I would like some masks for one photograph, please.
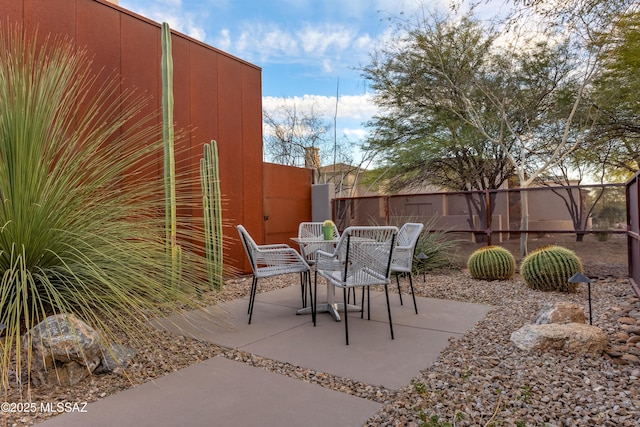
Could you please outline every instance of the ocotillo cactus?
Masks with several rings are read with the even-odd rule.
[[[200,161],[200,170],[202,193],[205,235],[205,253],[207,261],[208,280],[211,288],[221,289],[223,282],[223,242],[222,219],[221,196],[218,165],[219,163],[217,145],[216,141],[212,139],[211,144],[204,144],[204,157]]]
[[[161,67],[162,81],[162,130],[164,146],[164,156],[163,173],[165,200],[165,222],[167,265],[169,281],[173,285],[177,285],[179,279],[180,263],[180,249],[177,243],[177,218],[175,172],[174,137],[173,114],[174,103],[173,92],[173,69],[171,35],[169,26],[165,21],[162,25],[161,41],[162,49]]]
[[[471,276],[476,279],[491,280],[501,280],[510,279],[515,273],[516,262],[512,254],[504,248],[499,246],[487,246],[479,249],[472,253],[468,260],[468,266]]]
[[[584,271],[581,261],[573,251],[560,246],[548,246],[537,249],[524,258],[520,267],[520,272],[525,282],[530,288],[543,291],[550,290],[566,292],[576,292],[577,283],[569,283],[568,279],[576,273]]]

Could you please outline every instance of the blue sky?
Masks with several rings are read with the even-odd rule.
[[[314,103],[314,111],[321,111],[332,122],[336,104],[335,97],[338,91],[337,133],[355,141],[363,139],[366,132],[362,123],[370,118],[376,110],[370,99],[370,93],[358,68],[368,64],[372,50],[389,39],[393,25],[388,18],[411,14],[424,4],[428,8],[449,4],[452,0],[120,0],[118,5],[158,22],[168,21],[171,28],[261,67],[262,71],[263,107],[269,109],[282,104],[282,99],[295,100],[296,107]]]

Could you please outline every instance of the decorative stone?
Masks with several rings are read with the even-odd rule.
[[[613,340],[618,343],[627,343],[630,338],[629,335],[623,332],[618,332],[613,335]]]
[[[640,359],[638,356],[631,354],[623,354],[621,358],[626,361],[633,364],[640,364]]]
[[[100,363],[101,355],[98,334],[91,328],[72,314],[61,314],[48,317],[29,331],[23,338],[23,348],[27,349],[30,343],[32,350],[31,376],[34,383],[55,383],[68,386],[76,384],[91,373]]]
[[[606,350],[608,342],[607,336],[604,331],[597,327],[580,323],[575,323],[557,324],[546,324],[526,325],[511,334],[511,340],[520,350],[531,351],[544,352],[552,350],[564,350],[574,354],[600,355]]]
[[[135,350],[131,348],[117,344],[111,344],[109,349],[102,347],[102,359],[100,364],[93,373],[99,374],[106,373],[117,373],[128,366],[130,362],[136,354]]]
[[[559,324],[572,323],[586,323],[584,311],[581,306],[573,303],[565,302],[559,302],[555,303],[549,303],[545,304],[538,314],[535,320],[535,325],[557,323]]]
[[[626,328],[623,327],[623,329],[629,334],[640,335],[640,326],[623,325],[625,326],[629,326]]]

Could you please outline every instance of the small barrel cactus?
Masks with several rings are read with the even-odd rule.
[[[487,246],[479,249],[472,253],[468,260],[468,268],[471,275],[474,279],[491,280],[503,280],[510,279],[515,274],[516,264],[514,257],[507,249],[499,246]]]
[[[520,268],[520,273],[528,287],[533,289],[545,291],[556,291],[572,293],[576,291],[577,283],[569,283],[568,279],[576,273],[583,272],[583,267],[581,262],[577,255],[572,251],[566,248],[559,246],[545,246],[535,250],[523,259]]]

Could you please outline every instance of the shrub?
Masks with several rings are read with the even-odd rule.
[[[468,268],[471,275],[474,279],[491,280],[503,280],[510,279],[515,273],[516,264],[515,259],[511,253],[506,249],[502,247],[493,245],[480,248],[471,254],[468,260]]]
[[[100,332],[104,341],[118,340],[112,330],[120,329],[131,338],[146,339],[139,325],[147,323],[148,319],[189,303],[206,276],[206,261],[196,250],[203,240],[201,228],[188,217],[179,220],[183,267],[179,287],[167,286],[165,270],[165,248],[164,199],[162,181],[156,172],[158,160],[162,158],[162,143],[157,111],[143,116],[148,100],[120,89],[118,76],[104,78],[96,76],[85,53],[69,40],[42,41],[24,36],[22,28],[0,29],[0,261],[0,323],[6,325],[0,369],[3,385],[7,385],[9,371],[20,372],[22,359],[11,355],[30,351],[30,343],[22,350],[21,334],[51,314],[73,314]],[[181,206],[189,208],[197,206],[190,194],[194,184],[185,171],[175,178]]]
[[[584,271],[581,261],[573,251],[560,246],[545,246],[534,251],[523,259],[520,268],[520,272],[527,286],[533,289],[545,291],[575,292],[577,287],[577,283],[569,283],[568,279],[576,273]]]

